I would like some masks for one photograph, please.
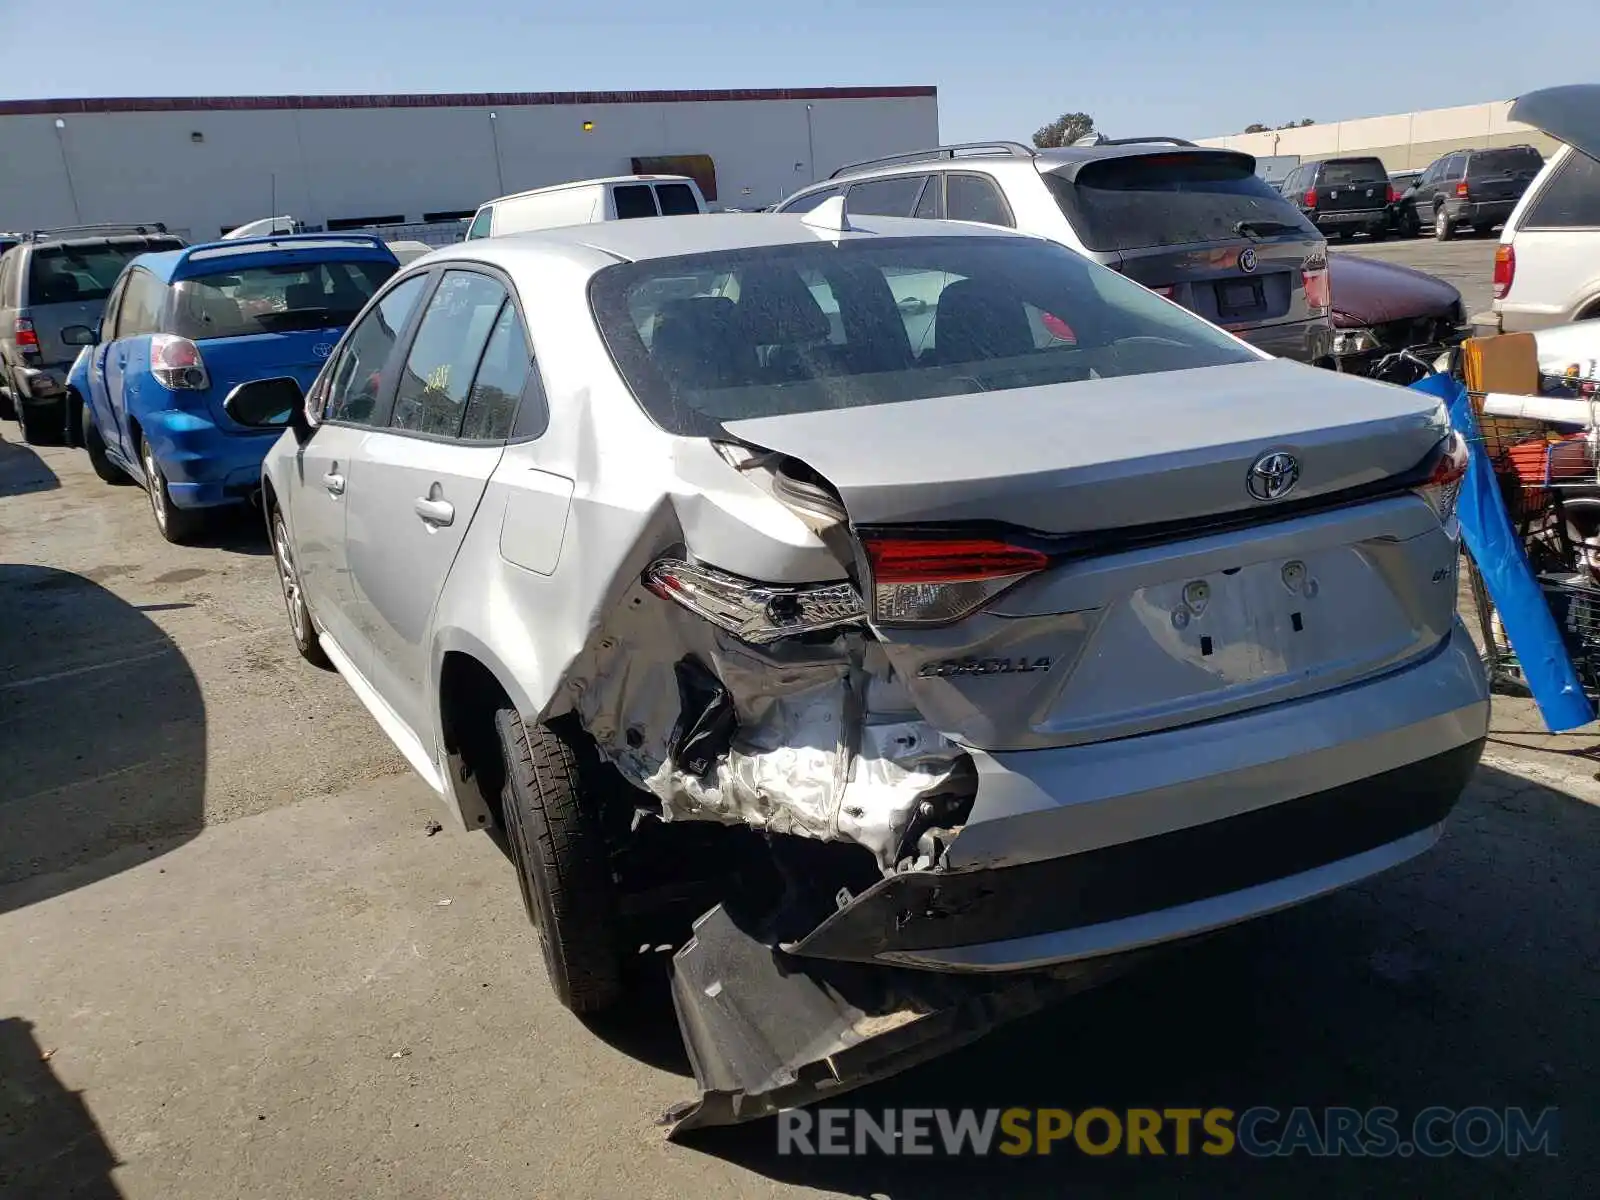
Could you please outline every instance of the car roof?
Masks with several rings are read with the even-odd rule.
[[[1039,149],[1027,154],[1002,151],[965,153],[949,157],[937,157],[915,158],[900,162],[862,165],[858,168],[847,168],[837,175],[807,187],[796,194],[840,186],[870,178],[904,174],[926,174],[930,171],[1011,170],[1022,167],[1039,172],[1061,175],[1071,180],[1085,165],[1101,161],[1157,155],[1175,155],[1205,157],[1228,156],[1253,159],[1245,152],[1218,147],[1174,145],[1169,141],[1149,141]]]
[[[950,236],[1029,238],[1015,231],[966,223],[893,217],[851,216],[850,230],[842,233],[807,225],[802,214],[717,213],[612,221],[518,233],[458,243],[435,252],[429,261],[458,258],[509,264],[524,257],[555,251],[579,258],[592,251],[620,261],[636,261],[722,251],[811,244],[821,241],[860,240],[878,236],[907,237]]]
[[[273,249],[289,251],[331,248],[334,244],[343,243],[343,248],[379,250],[393,258],[393,253],[377,234],[342,233],[282,234],[251,238],[226,239],[141,255],[134,261],[165,284],[186,273],[185,269],[190,263],[213,259],[231,262],[233,269],[239,269],[239,260]]]
[[[485,206],[519,198],[587,187],[615,184],[634,184],[670,182],[687,183],[693,182],[690,177],[681,175],[640,174],[606,177],[573,181],[531,189],[498,197],[486,202]]]

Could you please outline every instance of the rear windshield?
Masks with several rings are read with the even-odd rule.
[[[184,245],[179,239],[150,239],[131,244],[55,245],[40,246],[33,252],[29,274],[28,303],[36,305],[83,301],[104,301],[127,263],[139,254],[177,248]]]
[[[1478,152],[1470,156],[1468,162],[1468,177],[1483,178],[1506,175],[1518,175],[1531,179],[1543,167],[1543,158],[1534,150],[1501,149]]]
[[[650,418],[669,433],[715,436],[724,421],[1064,383],[1086,385],[1062,400],[1092,399],[1091,380],[1251,361],[1255,354],[1195,316],[1064,247],[1030,238],[879,238],[760,248],[619,264],[597,272],[589,290],[595,319],[623,376]]]
[[[1254,174],[1253,162],[1245,156],[1184,154],[1115,158],[1081,168],[1074,183],[1048,172],[1043,177],[1066,216],[1091,251],[1116,251],[1237,239],[1235,227],[1239,222],[1272,222],[1288,228],[1278,231],[1316,237],[1316,230],[1273,187]]]
[[[698,214],[700,210],[693,191],[686,183],[668,183],[655,186],[662,216]]]
[[[1359,159],[1329,160],[1323,164],[1318,182],[1323,186],[1337,187],[1388,181],[1388,174],[1381,160],[1375,158]]]
[[[196,340],[318,329],[348,325],[365,303],[397,269],[394,264],[375,261],[335,261],[261,266],[197,277],[179,282],[173,289],[171,331]]]

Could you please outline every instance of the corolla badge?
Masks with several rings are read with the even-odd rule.
[[[1263,454],[1252,465],[1247,474],[1247,491],[1257,501],[1272,501],[1284,498],[1293,490],[1300,477],[1300,464],[1293,455],[1280,451]]]
[[[1242,273],[1253,273],[1257,266],[1257,255],[1254,247],[1246,247],[1239,252],[1237,264]]]
[[[334,347],[332,343],[325,342],[314,345],[312,349],[315,356],[319,358],[326,359],[331,353]]]

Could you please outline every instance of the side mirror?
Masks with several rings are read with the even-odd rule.
[[[65,326],[60,332],[60,339],[65,345],[82,346],[91,346],[96,344],[97,339],[95,331],[87,326],[79,324]]]
[[[296,380],[287,376],[248,381],[233,388],[224,401],[224,411],[237,423],[248,428],[267,429],[291,428],[302,441],[309,434],[310,426],[306,418],[304,393]]]

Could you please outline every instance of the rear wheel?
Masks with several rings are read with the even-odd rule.
[[[1387,239],[1389,232],[1387,226],[1381,225],[1372,227],[1369,231],[1371,239],[1375,241],[1381,241]]]
[[[84,404],[81,408],[80,420],[83,444],[92,467],[98,477],[108,484],[125,484],[131,481],[124,471],[113,463],[107,455],[104,441],[95,423],[88,405]]]
[[[1492,224],[1474,224],[1473,231],[1476,236],[1482,237],[1486,237],[1490,235],[1494,228]]]
[[[514,709],[501,709],[494,717],[506,769],[502,803],[506,833],[525,906],[537,931],[552,988],[563,1005],[579,1015],[595,1014],[615,1005],[622,993],[621,937],[610,859],[599,811],[604,793],[600,762],[594,747],[576,729],[557,731],[541,724],[526,726]]]
[[[1337,236],[1340,242],[1348,242],[1352,240],[1354,236],[1354,230],[1346,228],[1337,231]]]
[[[271,511],[270,530],[274,560],[277,567],[292,635],[301,658],[326,670],[332,665],[321,647],[315,623],[309,611],[294,560],[293,550],[281,512],[275,508]]]
[[[201,510],[190,510],[179,507],[173,502],[166,480],[149,442],[141,434],[140,451],[147,491],[158,528],[165,539],[174,544],[185,544],[193,540],[206,526],[206,514]]]
[[[1421,222],[1414,207],[1408,206],[1401,214],[1398,222],[1399,230],[1402,236],[1414,238],[1421,235]]]
[[[10,420],[15,419],[15,407],[11,390],[8,386],[0,385],[0,419]],[[1,366],[0,371],[5,370]]]
[[[1435,239],[1442,242],[1450,239],[1454,232],[1454,225],[1445,207],[1441,204],[1436,209],[1434,215],[1433,230]]]

